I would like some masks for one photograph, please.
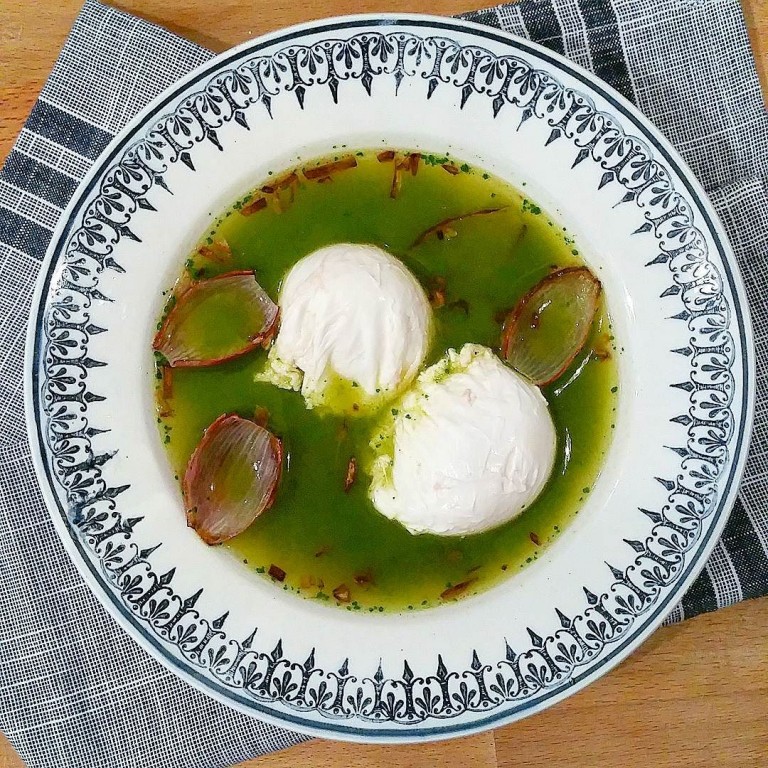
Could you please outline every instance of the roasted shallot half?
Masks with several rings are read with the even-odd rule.
[[[581,350],[587,339],[596,313],[602,284],[587,267],[572,267],[559,270],[548,275],[523,296],[504,321],[501,343],[501,355],[504,360],[533,383],[542,386],[552,382],[561,376]]]
[[[279,309],[256,280],[253,271],[235,271],[193,283],[179,295],[153,340],[153,349],[162,354],[170,367],[211,366],[242,355],[271,338],[275,330]]]
[[[272,505],[281,479],[283,452],[281,441],[269,431],[253,421],[231,414],[225,414],[216,419],[206,430],[188,463],[183,482],[183,493],[188,523],[208,545],[219,544],[238,535],[251,525],[255,519]]]

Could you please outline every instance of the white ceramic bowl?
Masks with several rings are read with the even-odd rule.
[[[746,453],[754,386],[753,352],[745,298],[731,250],[704,193],[670,146],[632,106],[593,76],[536,45],[460,20],[400,16],[343,18],[308,24],[252,41],[205,64],[157,99],[115,139],[78,190],[54,237],[39,285],[29,340],[27,367],[28,418],[40,481],[57,528],[87,582],[128,632],[177,674],[222,701],[256,716],[310,733],[354,740],[403,741],[453,736],[502,724],[552,705],[605,673],[647,638],[689,586],[720,533],[733,500]],[[486,593],[454,605],[403,615],[358,615],[301,600],[253,576],[224,551],[206,546],[184,525],[180,500],[153,425],[150,342],[164,290],[209,219],[271,170],[330,151],[333,146],[369,147],[383,144],[450,152],[520,185],[571,230],[603,283],[619,344],[621,392],[615,439],[590,500],[569,530],[530,567]]]

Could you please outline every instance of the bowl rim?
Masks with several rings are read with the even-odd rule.
[[[36,475],[56,532],[84,581],[112,618],[157,661],[198,690],[232,708],[278,726],[321,737],[367,743],[407,743],[459,737],[501,726],[548,708],[603,676],[637,649],[662,624],[672,603],[681,597],[702,570],[727,521],[744,472],[754,418],[756,358],[752,327],[744,283],[727,235],[705,191],[683,159],[639,109],[588,70],[538,44],[497,29],[463,19],[428,14],[390,13],[334,16],[293,25],[253,38],[209,59],[160,93],[120,129],[81,181],[57,223],[41,266],[32,299],[24,356],[24,404],[29,443]],[[556,71],[564,71],[608,101],[674,169],[691,199],[696,202],[723,257],[727,282],[733,295],[738,301],[736,314],[743,359],[744,381],[739,426],[742,434],[733,441],[736,452],[728,479],[712,514],[718,517],[706,534],[706,539],[668,596],[653,608],[653,616],[604,656],[600,663],[572,676],[569,685],[557,689],[533,703],[522,702],[468,722],[456,723],[452,719],[430,728],[382,727],[372,730],[333,721],[308,721],[298,713],[279,713],[255,701],[239,702],[238,696],[164,652],[162,641],[130,620],[77,547],[76,534],[58,511],[59,504],[51,488],[55,482],[42,458],[44,441],[35,412],[39,393],[37,348],[40,314],[48,294],[57,255],[73,224],[76,210],[125,145],[162,109],[185,92],[194,83],[204,80],[244,54],[306,35],[351,28],[376,26],[396,30],[400,25],[438,29],[444,33],[466,33],[526,51],[550,63]]]

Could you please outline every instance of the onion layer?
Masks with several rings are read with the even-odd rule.
[[[244,354],[265,341],[274,333],[279,309],[258,283],[252,271],[236,271],[194,283],[179,296],[153,340],[153,348],[164,356],[170,367],[211,366]]]
[[[216,419],[207,429],[189,461],[183,481],[183,493],[188,523],[207,544],[218,544],[236,536],[250,526],[256,518],[271,506],[275,497],[281,476],[283,451],[281,441],[262,426],[233,414],[225,414]]]
[[[574,267],[559,270],[547,276],[524,295],[505,320],[502,334],[501,351],[503,359],[535,384],[541,386],[553,382],[564,372],[584,346],[594,319],[601,290],[601,282],[585,267]]]

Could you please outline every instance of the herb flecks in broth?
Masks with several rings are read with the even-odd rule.
[[[156,380],[159,429],[174,471],[180,479],[206,428],[225,412],[256,420],[255,413],[268,414],[269,428],[283,443],[283,477],[272,507],[226,546],[250,567],[283,589],[353,611],[414,610],[469,597],[533,562],[578,513],[597,477],[614,423],[618,386],[614,344],[608,317],[601,298],[586,343],[557,381],[543,389],[557,432],[556,468],[541,495],[520,517],[492,531],[464,537],[415,536],[374,510],[368,496],[370,480],[365,470],[374,457],[369,443],[378,417],[345,418],[307,409],[300,393],[253,380],[265,369],[266,353],[259,349],[211,368],[174,368],[166,394],[162,365]],[[355,166],[307,180],[303,166],[273,176],[277,183],[268,180],[223,213],[190,256],[184,279],[207,278],[238,270],[252,270],[259,285],[276,301],[284,275],[300,258],[324,246],[346,242],[375,244],[402,260],[432,298],[433,335],[425,366],[470,342],[498,349],[502,322],[521,298],[552,271],[583,266],[576,245],[537,205],[500,180],[447,155],[405,152],[387,150],[355,152]],[[205,247],[224,242],[232,254],[206,252]],[[347,155],[317,160],[306,168],[334,163]],[[504,209],[490,215],[466,215],[491,209]],[[438,222],[451,230],[440,240]],[[259,201],[257,210],[242,214]]]

